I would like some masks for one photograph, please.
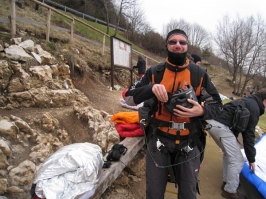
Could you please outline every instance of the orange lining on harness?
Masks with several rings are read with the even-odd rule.
[[[169,134],[176,135],[176,129],[170,129],[167,127],[159,127],[157,128],[164,132],[168,132]],[[183,129],[185,130],[180,130],[180,136],[185,136],[189,135],[189,129]]]
[[[167,68],[166,67],[162,78],[162,79],[160,83],[161,84],[165,85],[167,92],[172,92],[172,89],[177,92],[178,86],[182,87],[186,85],[191,85],[191,72],[189,69],[185,69],[182,71],[178,72],[178,76],[175,76],[175,73],[174,73]],[[159,120],[166,121],[170,121],[181,123],[181,122],[190,123],[190,118],[178,118],[174,115],[171,117],[169,113],[164,109],[164,106],[162,106],[161,112],[159,116],[158,112],[157,112],[155,117]],[[158,127],[161,131],[166,132],[173,135],[176,135],[176,129],[170,129],[167,127]],[[201,87],[203,79],[203,77],[201,77],[199,86],[197,87],[196,92],[195,90],[197,96],[199,96],[201,92]],[[180,130],[180,136],[186,136],[190,133],[189,129],[183,129],[185,130]],[[152,75],[152,82],[154,85],[155,81],[155,77],[153,73]],[[187,67],[189,63],[188,59],[186,63],[183,67]],[[175,87],[174,89],[172,88],[173,84],[175,78],[176,78],[175,82]]]

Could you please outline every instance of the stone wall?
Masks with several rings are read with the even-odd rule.
[[[58,61],[48,52],[43,50],[40,45],[36,45],[33,41],[27,40],[23,42],[18,38],[13,40],[14,45],[5,44],[0,46],[0,110],[12,110],[20,108],[52,108],[70,106],[77,118],[88,123],[88,133],[93,134],[93,142],[99,145],[105,154],[115,143],[120,143],[120,138],[113,124],[110,120],[111,115],[103,111],[96,110],[91,106],[88,98],[79,90],[75,88],[70,77],[70,69],[68,65],[62,61]],[[0,116],[0,192],[1,198],[30,198],[30,191],[35,174],[41,166],[44,160],[60,148],[73,142],[66,129],[62,128],[58,119],[48,112],[43,114],[41,118],[31,118],[31,123],[26,122],[20,118],[15,116]]]

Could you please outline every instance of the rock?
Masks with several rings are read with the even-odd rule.
[[[7,156],[5,155],[1,149],[0,150],[0,169],[6,169],[9,165],[8,161],[7,160]]]
[[[18,45],[18,46],[23,48],[27,53],[31,53],[34,49],[34,42],[31,40],[26,40],[24,41],[19,44]]]
[[[8,144],[4,139],[0,138],[0,150],[2,150],[3,154],[8,157],[9,157],[13,154],[12,153]]]
[[[7,191],[9,194],[13,195],[17,195],[19,193],[24,193],[24,190],[19,188],[20,187],[14,186],[12,186],[8,188]]]
[[[14,139],[16,138],[19,131],[18,127],[13,123],[5,119],[0,119],[0,136],[1,136],[7,139]]]
[[[4,49],[4,48],[2,44],[0,44],[0,52],[5,50]]]
[[[12,60],[27,61],[32,59],[34,58],[27,53],[25,51],[23,48],[16,45],[12,45],[10,46],[4,50],[6,54],[6,57]]]
[[[46,131],[51,132],[55,130],[55,129],[59,127],[59,121],[55,118],[49,113],[45,113],[44,115],[43,113],[42,120],[42,126]]]
[[[4,194],[7,190],[7,180],[5,179],[0,178],[0,194]],[[1,198],[2,199],[2,195]]]
[[[0,93],[2,94],[5,89],[7,89],[8,84],[9,86],[9,81],[13,73],[10,69],[7,61],[5,60],[0,60]]]
[[[10,170],[9,175],[9,176],[11,180],[11,185],[16,186],[28,186],[32,184],[32,182],[34,175],[36,171],[36,167],[34,163],[28,160],[24,160],[26,161],[21,162],[18,166]]]
[[[50,53],[42,49],[43,48],[39,45],[36,45],[34,49],[34,52],[38,54],[40,56],[41,60],[41,64],[49,64],[49,65],[57,63],[56,59],[52,56],[51,55]]]

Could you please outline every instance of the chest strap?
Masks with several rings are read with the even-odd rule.
[[[171,121],[168,122],[156,119],[157,118],[153,118],[155,119],[154,121],[157,125],[159,127],[168,127],[170,129],[176,129],[178,131],[186,129],[190,129],[195,125],[192,123],[187,123],[185,122],[179,123]]]

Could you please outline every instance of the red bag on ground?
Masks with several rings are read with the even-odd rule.
[[[141,124],[129,124],[131,123],[125,124],[121,123],[117,123],[115,126],[117,131],[119,134],[121,138],[130,137],[134,137],[143,136],[144,134],[144,133],[140,125]]]

